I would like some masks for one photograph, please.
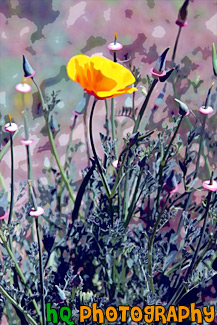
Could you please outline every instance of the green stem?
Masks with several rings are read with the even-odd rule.
[[[106,130],[106,136],[108,140],[109,134],[109,114],[108,103],[107,99],[105,99],[105,103],[106,113],[106,118],[105,122]]]
[[[148,259],[148,266],[149,278],[149,282],[150,288],[152,293],[154,293],[153,273],[152,266],[153,251],[153,247],[154,241],[158,226],[161,220],[161,216],[162,216],[164,212],[168,201],[170,196],[170,193],[168,193],[166,200],[160,213],[159,214],[154,226],[153,232],[151,236],[150,243],[149,241]]]
[[[68,181],[65,173],[60,163],[60,162],[55,145],[55,144],[52,133],[50,127],[49,122],[49,118],[44,115],[46,121],[46,125],[47,127],[49,140],[51,145],[52,151],[61,174],[62,178],[64,181],[70,197],[73,203],[75,202],[74,194],[73,194],[72,190]],[[38,91],[40,97],[42,108],[45,113],[46,107],[41,90],[36,81],[33,76],[32,79]]]
[[[18,302],[14,300],[4,289],[0,284],[0,291],[3,296],[7,299],[18,309],[23,313],[25,317],[30,323],[30,324],[35,325],[37,325],[36,321],[17,303]]]
[[[198,174],[200,158],[203,146],[204,134],[206,119],[207,116],[205,114],[203,117],[201,133],[200,136],[199,149],[197,157],[196,165],[194,175],[193,180],[196,179],[196,178]],[[185,206],[185,211],[187,211],[191,202],[192,198],[192,193],[193,192],[189,193]],[[183,217],[181,216],[178,227],[177,233],[179,234],[183,225]]]
[[[142,168],[139,173],[139,176],[138,176],[134,192],[133,196],[129,210],[129,213],[128,214],[125,222],[124,225],[125,228],[129,225],[133,212],[135,208],[136,202],[136,200],[138,193],[139,188],[142,175],[143,171],[143,168]]]
[[[128,157],[128,152],[130,149],[134,144],[130,143],[128,143],[128,144],[122,151],[119,157],[119,161],[121,161],[122,156],[124,156],[123,160],[121,164],[121,166],[118,171],[117,178],[116,176],[115,184],[113,186],[110,197],[112,198],[115,194],[116,189],[118,185],[122,174],[122,170],[125,164],[126,160]],[[138,138],[137,143],[142,140],[154,133],[154,131],[151,131],[146,134]]]
[[[165,153],[161,161],[159,173],[159,184],[160,186],[158,187],[157,200],[156,198],[157,206],[156,211],[158,211],[160,201],[160,197],[162,186],[163,169],[165,165],[167,156],[169,152],[171,146],[176,136],[180,126],[183,119],[183,116],[181,116],[181,117],[178,124],[176,129],[172,137]]]
[[[8,225],[10,225],[12,217],[13,208],[14,204],[14,164],[13,147],[13,134],[10,133],[10,140],[11,156],[11,193],[10,206],[8,222]]]
[[[98,99],[94,99],[94,100],[91,111],[90,117],[89,124],[90,140],[93,153],[95,161],[97,165],[101,178],[102,183],[105,189],[107,197],[110,198],[110,190],[108,186],[107,182],[105,178],[101,167],[99,162],[98,157],[96,152],[94,143],[93,139],[93,135],[92,124],[94,110],[97,100]]]
[[[70,150],[72,146],[72,140],[74,128],[76,124],[76,121],[77,117],[75,114],[74,119],[74,121],[72,126],[71,129],[70,135],[67,147],[65,161],[64,167],[64,171],[66,171],[68,158],[69,158]],[[61,178],[60,187],[59,196],[58,201],[59,199],[59,209],[61,213],[62,196],[64,188],[63,187],[64,182],[63,178]]]
[[[7,142],[7,143],[1,151],[0,154],[0,162],[9,148],[10,146],[10,141]],[[23,127],[22,125],[13,135],[13,137],[15,137],[22,131],[22,127]]]
[[[176,52],[178,44],[178,43],[180,36],[182,27],[180,25],[179,28],[175,43],[172,57],[172,66],[174,64]]]
[[[4,180],[1,173],[0,174],[0,184],[2,188],[2,189],[6,191],[6,187],[4,181]]]
[[[114,106],[114,98],[111,98],[111,119],[112,135],[112,139],[114,142],[114,148],[115,158],[116,160],[118,156],[117,151],[116,137],[115,134],[115,121]]]
[[[48,123],[48,118],[46,118],[46,126],[47,124],[48,135],[52,150],[54,156],[60,172],[62,178],[65,183],[67,189],[69,193],[69,195],[73,203],[75,202],[74,194],[73,193],[70,185],[67,178],[64,170],[61,165],[58,154],[56,148],[54,140],[51,129],[50,128],[49,121]]]
[[[183,120],[183,116],[181,116],[181,117],[178,124],[176,129],[174,133],[172,138],[171,139],[166,151],[163,157],[163,161],[165,162],[167,157],[167,155],[174,140],[176,136],[182,121]]]
[[[204,134],[206,119],[207,115],[204,115],[203,118],[202,125],[202,129],[200,135],[199,149],[197,157],[196,166],[195,172],[194,175],[194,179],[196,178],[198,173],[199,167],[200,158],[203,146]]]
[[[46,109],[45,101],[44,100],[43,95],[40,88],[38,84],[34,78],[35,77],[30,78],[32,79],[38,91],[40,98],[43,111],[47,110]]]
[[[8,247],[7,242],[4,237],[3,234],[0,234],[0,237],[4,245],[4,246],[8,253],[11,259],[14,263],[14,267],[16,268],[18,275],[19,273],[20,278],[27,289],[28,292],[31,298],[33,295],[31,289],[28,287],[27,282],[24,275],[23,274],[18,264],[17,263],[12,251],[11,250],[9,246]],[[40,311],[39,310],[36,302],[34,298],[33,300],[33,304],[38,315],[40,315]]]
[[[40,234],[38,220],[38,218],[35,218],[35,223],[36,227],[37,237],[39,252],[39,265],[40,277],[41,289],[40,287],[41,295],[41,301],[42,319],[42,324],[45,325],[46,325],[45,307],[45,302],[44,289],[44,285],[43,268],[42,250],[40,236]]]
[[[142,118],[148,103],[150,97],[154,88],[158,81],[158,79],[154,79],[152,82],[151,86],[146,97],[144,102],[141,108],[137,118],[134,126],[133,133],[137,132],[138,129]]]

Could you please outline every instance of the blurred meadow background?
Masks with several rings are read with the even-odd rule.
[[[150,69],[154,66],[157,59],[166,48],[170,47],[167,57],[166,68],[171,69],[173,49],[179,29],[176,23],[178,12],[184,1],[180,0],[31,0],[0,0],[0,150],[10,139],[3,126],[8,122],[8,113],[19,126],[23,124],[23,109],[22,96],[14,87],[23,80],[22,55],[26,57],[36,72],[35,77],[48,103],[52,101],[53,92],[55,92],[58,102],[51,114],[55,122],[55,141],[62,167],[65,163],[66,151],[73,125],[72,146],[69,166],[72,188],[76,191],[81,182],[83,170],[89,165],[86,144],[84,119],[82,115],[78,116],[74,126],[74,110],[83,96],[84,91],[79,84],[71,81],[66,74],[66,65],[71,57],[81,53],[88,55],[102,55],[113,60],[113,55],[106,46],[114,40],[114,33],[117,33],[117,40],[123,45],[123,49],[117,52],[117,60],[134,72],[139,69],[140,79],[135,96],[135,107],[140,109],[150,84]],[[208,90],[215,79],[212,64],[212,43],[216,44],[217,34],[217,0],[189,0],[187,22],[187,26],[182,28],[175,59],[176,71],[175,87],[170,78],[166,83],[158,82],[152,93],[139,130],[156,130],[156,134],[165,129],[166,124],[172,128],[179,111],[174,99],[175,96],[188,105],[190,113],[183,121],[179,131],[183,143],[187,143],[187,134],[192,126],[199,125],[196,132],[200,132],[201,118],[198,108],[204,104]],[[25,104],[28,109],[29,132],[34,141],[30,148],[35,186],[37,191],[37,179],[44,185],[52,184],[55,194],[55,176],[60,181],[57,165],[52,154],[40,100],[36,87],[31,82],[32,92],[25,95]],[[210,98],[210,104],[214,109],[214,113],[206,119],[205,138],[207,145],[201,155],[197,182],[195,187],[199,188],[204,180],[210,179],[211,165],[215,164],[215,178],[217,165],[217,117],[216,113],[217,93],[217,83],[214,84]],[[99,256],[95,252],[95,238],[93,238],[92,256],[86,243],[76,256],[79,262],[64,261],[65,256],[74,255],[63,250],[59,267],[68,271],[70,264],[76,264],[76,272],[80,277],[80,269],[84,268],[84,290],[101,289],[98,279],[98,264],[93,266],[93,256]],[[115,120],[118,149],[119,155],[124,146],[123,137],[133,130],[133,120],[119,113],[129,104],[129,96],[122,95],[114,98]],[[24,136],[24,128],[14,139],[15,195],[19,193],[20,187],[27,178],[26,147],[19,142]],[[99,133],[106,134],[105,121],[106,110],[104,100],[98,100],[93,119],[94,141],[99,157],[103,160],[103,149]],[[11,171],[11,158],[9,149],[0,162],[0,186],[10,193]],[[57,224],[61,222],[48,186],[48,192],[40,194],[41,202],[46,202],[45,206],[47,217],[55,213]],[[216,300],[217,280],[216,274],[203,289],[205,293],[200,302],[212,302]],[[198,210],[203,210],[205,193],[199,189],[193,196],[193,202],[198,204]],[[53,234],[53,244],[55,239],[54,224],[51,234],[44,228],[44,249],[50,252],[50,246],[45,247]],[[168,221],[163,230],[168,233],[176,228],[178,222],[175,218]],[[180,175],[178,160],[184,161],[185,151],[184,145],[177,154],[176,169]],[[15,205],[14,210],[19,213],[19,207],[27,202],[27,189],[25,194]],[[199,134],[193,136],[192,150],[198,153],[199,143]],[[57,276],[52,284],[51,292],[58,282],[63,285],[63,276]],[[70,213],[73,205],[63,202],[64,213]],[[90,234],[88,221],[92,230],[91,220],[85,220],[83,227],[87,227],[86,239]],[[93,206],[86,205],[84,210],[85,218],[90,213]],[[195,164],[190,162],[187,169],[189,174],[195,170]],[[65,220],[64,231],[69,228],[69,218],[63,214]],[[137,231],[143,233],[143,224],[134,219],[135,224],[139,223]],[[90,104],[86,113],[87,122],[90,118]],[[71,223],[69,233],[76,227],[77,223]],[[181,183],[178,193],[182,193],[185,184]],[[142,288],[141,283],[147,283],[142,279],[138,284],[137,289]],[[71,236],[74,250],[76,237]],[[130,237],[130,231],[127,235],[133,243],[134,235]],[[81,232],[79,248],[82,244],[83,236]],[[135,256],[134,266],[137,271],[137,260]],[[14,237],[17,241],[19,236],[15,231]],[[167,267],[174,262],[170,258]],[[89,268],[94,271],[87,276]],[[126,251],[126,265],[129,260]],[[5,317],[2,324],[8,324]],[[162,238],[167,241],[170,235]],[[184,229],[180,237],[184,238]],[[111,243],[115,247],[116,239]],[[102,195],[101,190],[95,195]],[[108,99],[110,109],[111,99]],[[47,172],[52,167],[52,172]]]

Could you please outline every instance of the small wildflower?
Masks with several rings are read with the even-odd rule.
[[[69,61],[67,65],[67,73],[70,79],[80,84],[88,94],[93,95],[98,99],[112,98],[119,95],[133,92],[137,90],[135,87],[128,87],[135,82],[135,78],[129,70],[120,64],[112,61],[106,58],[101,56],[97,56],[89,57],[83,54],[78,54],[80,55],[73,56]]]
[[[114,160],[112,163],[112,164],[115,169],[119,169],[121,167],[119,163],[119,160]]]
[[[165,190],[169,193],[174,193],[178,191],[178,187],[177,180],[175,174],[175,173],[173,170],[170,175],[167,179],[165,184],[163,186]]]
[[[25,93],[27,93],[31,91],[32,89],[30,85],[26,83],[20,83],[16,85],[15,88],[18,92]]]
[[[214,164],[213,167],[212,173],[210,179],[211,180],[204,181],[203,184],[203,188],[210,191],[217,191],[217,181],[213,180],[215,168]]]
[[[206,97],[205,104],[199,108],[199,112],[205,115],[207,115],[213,113],[213,108],[210,106],[208,106],[210,96],[212,88],[213,88],[214,83],[212,83],[211,87],[209,89]]]
[[[213,113],[213,108],[210,106],[209,105],[206,109],[205,106],[201,106],[199,109],[199,112],[205,115],[207,115]]]
[[[9,212],[8,211],[4,211],[0,206],[0,220],[7,218],[9,216]]]
[[[34,139],[22,139],[21,142],[23,145],[28,146],[32,144],[33,142],[34,144]]]
[[[42,215],[44,213],[44,209],[42,207],[38,206],[36,211],[34,207],[32,208],[31,209],[29,215],[30,213],[30,216],[34,217],[38,217]]]
[[[16,123],[12,123],[11,120],[11,116],[12,115],[8,114],[9,119],[9,123],[7,123],[4,127],[5,131],[10,132],[8,133],[13,133],[17,131],[18,129],[18,125]]]
[[[108,49],[112,51],[117,51],[122,49],[123,47],[123,45],[117,42],[117,33],[114,33],[115,39],[113,43],[111,43],[108,45]]]

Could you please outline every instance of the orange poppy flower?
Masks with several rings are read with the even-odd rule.
[[[89,57],[83,54],[79,54],[71,58],[68,63],[66,68],[69,78],[74,81],[79,83],[84,89],[88,93],[95,96],[97,99],[101,99],[110,98],[123,94],[127,93],[131,93],[137,90],[136,88],[132,87],[127,87],[135,82],[135,78],[129,70],[124,67],[120,64],[112,61],[106,58],[101,56],[97,56]]]

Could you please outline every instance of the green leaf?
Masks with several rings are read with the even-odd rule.
[[[213,70],[215,76],[217,77],[217,56],[214,42],[212,45],[212,56]]]

